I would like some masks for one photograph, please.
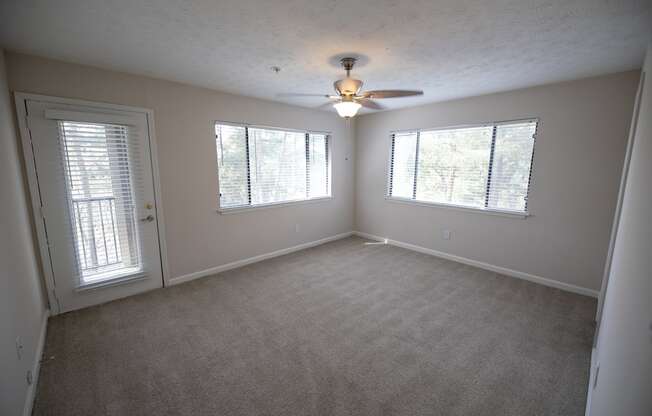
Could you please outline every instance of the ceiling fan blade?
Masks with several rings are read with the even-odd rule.
[[[403,97],[423,95],[423,91],[417,90],[372,90],[370,91],[366,91],[360,94],[364,98],[372,98],[377,99],[388,98]]]
[[[332,96],[328,94],[323,94],[303,93],[279,93],[275,95],[278,97],[322,97],[331,98]]]
[[[363,107],[376,110],[382,110],[386,108],[380,104],[367,98],[360,98],[355,100],[357,102],[363,106]]]

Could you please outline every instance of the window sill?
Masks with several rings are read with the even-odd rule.
[[[74,291],[81,292],[88,291],[90,290],[131,283],[142,280],[148,277],[144,272],[140,272],[133,274],[129,274],[122,276],[117,276],[113,278],[96,282],[79,285]]]
[[[390,202],[412,205],[422,206],[434,208],[441,208],[466,212],[513,218],[520,219],[525,219],[531,216],[531,214],[527,212],[520,212],[497,210],[476,208],[450,204],[439,203],[418,201],[409,199],[385,196],[385,199]]]
[[[325,202],[333,199],[332,195],[327,197],[323,197],[301,200],[290,201],[264,204],[260,205],[240,207],[230,208],[218,208],[217,212],[222,215],[226,215],[260,210],[274,208],[278,208],[296,205]]]

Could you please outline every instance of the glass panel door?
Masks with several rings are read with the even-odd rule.
[[[152,158],[148,130],[148,115],[145,111],[121,110],[111,107],[68,104],[54,99],[25,100],[27,117],[37,183],[38,202],[41,206],[43,232],[39,230],[41,251],[46,272],[54,284],[49,288],[54,295],[53,313],[65,312],[127,296],[162,286],[162,269],[152,167]]]
[[[67,192],[77,264],[79,271],[79,282],[81,286],[134,274],[142,271],[141,253],[139,248],[135,213],[132,171],[128,139],[135,139],[129,126],[68,121],[59,121],[59,139],[63,157]]]

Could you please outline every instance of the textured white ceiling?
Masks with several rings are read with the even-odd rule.
[[[365,55],[367,63],[354,69],[354,75],[362,79],[367,89],[424,89],[424,97],[381,100],[387,107],[396,108],[638,68],[652,33],[652,0],[266,0],[1,0],[0,5],[0,44],[9,49],[74,62],[177,81],[234,93],[314,107],[323,102],[320,98],[289,99],[276,95],[287,91],[331,94],[333,84],[343,73],[333,62],[333,56],[347,52]],[[277,75],[271,68],[277,65],[283,69]]]

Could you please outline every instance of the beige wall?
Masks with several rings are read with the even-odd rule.
[[[627,137],[639,72],[633,71],[619,74],[538,87],[362,116],[356,121],[356,230],[388,238],[597,291],[600,287]],[[524,220],[465,211],[402,204],[385,200],[386,174],[389,151],[389,131],[394,130],[450,126],[538,116],[540,122],[536,144],[529,208],[532,216]],[[452,230],[452,239],[448,241],[441,239],[443,229]]]
[[[641,96],[638,118],[632,125],[636,125],[632,146],[631,157],[622,202],[620,220],[617,228],[611,268],[606,294],[598,341],[594,359],[599,368],[597,384],[591,394],[590,408],[587,414],[592,416],[628,415],[637,416],[652,415],[652,409],[652,331],[652,223],[650,219],[652,204],[651,182],[652,178],[652,47],[649,47],[644,67],[645,81]],[[594,367],[591,376],[597,376]]]
[[[35,363],[41,357],[36,357],[43,322],[46,317],[46,304],[42,289],[39,269],[32,237],[32,229],[25,190],[18,146],[14,125],[13,103],[8,92],[5,73],[4,53],[0,48],[0,194],[1,198],[0,211],[0,403],[0,415],[21,415],[29,387],[26,380],[27,371],[32,371]],[[18,359],[16,348],[16,337],[22,338],[23,349],[22,358]]]
[[[350,231],[353,226],[354,147],[351,126],[333,113],[318,111],[222,93],[175,83],[17,54],[7,54],[7,66],[10,90],[144,107],[154,110],[155,125],[170,273],[172,278],[207,269],[253,256]],[[329,131],[333,133],[333,199],[324,201],[225,215],[217,214],[216,155],[213,126],[213,120],[231,121],[290,128]],[[299,224],[300,232],[295,231],[295,224]]]
[[[361,116],[356,121],[354,146],[352,125],[332,114],[227,94],[169,82],[12,53],[6,57],[10,90],[146,107],[154,110],[170,271],[170,277],[177,277],[242,259],[349,231],[355,229],[389,238],[593,290],[599,290],[638,75],[638,71]],[[538,116],[540,120],[529,205],[532,216],[525,220],[454,210],[401,204],[384,200],[390,130],[463,124]],[[328,130],[333,133],[333,200],[226,215],[216,214],[217,196],[216,165],[212,121],[217,119],[283,127]],[[442,229],[452,230],[451,241],[440,238]]]

